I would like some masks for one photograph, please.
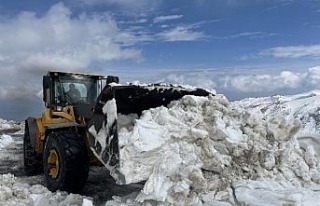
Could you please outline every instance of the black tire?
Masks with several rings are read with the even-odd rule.
[[[89,168],[89,160],[87,150],[83,139],[80,135],[73,133],[69,131],[60,131],[56,132],[53,132],[49,134],[46,140],[43,157],[44,173],[48,189],[52,191],[60,190],[69,192],[70,193],[79,193],[83,188],[86,182],[88,176]],[[55,166],[51,163],[52,159],[48,159],[50,155],[53,156],[57,156],[58,163],[58,167],[56,167],[56,173],[51,170]]]
[[[30,138],[29,128],[27,122],[25,125],[25,131],[23,141],[24,162],[24,170],[26,174],[26,175],[31,176],[40,174],[43,172],[42,157],[42,156],[37,153],[31,145]]]

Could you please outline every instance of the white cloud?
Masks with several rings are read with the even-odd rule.
[[[151,34],[145,31],[137,31],[131,30],[133,31],[128,31],[119,33],[116,38],[115,37],[116,42],[120,43],[121,45],[130,46],[134,45],[141,42],[149,42],[154,41],[156,40],[154,36]]]
[[[166,24],[159,26],[162,28],[168,28],[170,26]]]
[[[204,88],[208,89],[213,90],[217,87],[217,85],[212,79],[206,78],[201,77],[203,74],[195,72],[189,72],[191,73],[186,72],[185,74],[178,74],[172,73],[167,76],[165,80],[166,81],[173,83],[179,84],[183,84],[196,86],[200,88]],[[191,79],[192,77],[192,81]]]
[[[149,19],[143,18],[138,20],[134,23],[146,23],[148,20]]]
[[[308,77],[309,83],[315,85],[319,85],[320,83],[320,66],[316,67],[309,68],[307,73]]]
[[[111,5],[115,5],[119,6],[124,9],[132,11],[136,11],[143,12],[147,11],[154,10],[161,4],[162,0],[80,0],[82,2],[88,5],[107,4]],[[77,1],[79,1],[78,0],[74,0]]]
[[[47,56],[62,57],[70,59],[78,64],[77,68],[82,67],[86,67],[91,61],[105,61],[121,59],[134,59],[136,60],[140,58],[138,50],[130,50],[121,48],[121,46],[115,43],[116,36],[121,32],[118,28],[116,22],[109,16],[104,14],[89,16],[85,14],[72,18],[70,10],[61,3],[54,5],[43,17],[36,17],[36,13],[24,12],[18,15],[15,19],[0,23],[0,38],[3,43],[0,48],[0,55],[7,56],[11,59],[23,62],[31,58],[35,58]]]
[[[280,73],[280,78],[283,83],[283,85],[288,87],[291,88],[295,88],[299,87],[305,78],[306,76],[305,74],[295,73],[288,71],[284,71]]]
[[[58,3],[53,6],[44,14],[40,16],[32,12],[22,12],[13,18],[0,20],[0,71],[2,75],[0,77],[0,99],[20,97],[24,94],[33,95],[41,89],[41,75],[45,74],[46,70],[53,68],[64,70],[86,70],[92,63],[99,62],[104,62],[116,60],[132,60],[137,62],[142,60],[142,55],[140,50],[127,46],[123,47],[124,42],[118,38],[119,34],[125,35],[125,31],[121,31],[118,27],[116,21],[110,16],[106,14],[98,14],[90,15],[83,13],[78,16],[74,16],[70,10],[62,3]],[[19,92],[21,87],[25,88],[23,93]]]
[[[179,41],[194,41],[202,39],[205,37],[204,33],[202,32],[195,31],[195,28],[190,26],[178,26],[174,28],[169,30],[164,31],[158,34],[159,37],[165,41],[172,41],[170,42]]]
[[[305,70],[305,69],[292,71],[288,69],[280,71],[276,69],[225,69],[208,69],[196,70],[198,69],[179,71],[180,70],[172,71],[168,74],[156,75],[159,77],[163,76],[163,82],[189,84],[195,86],[216,90],[219,93],[225,94],[231,99],[235,99],[244,98],[250,96],[265,96],[277,94],[287,94],[300,93],[316,89],[320,89],[320,66]]]
[[[302,46],[304,45],[300,46],[295,46],[281,47],[277,47],[264,50],[260,52],[261,55],[274,56],[272,57],[283,58],[301,58],[305,57],[310,58],[320,58],[320,45]]]
[[[191,26],[180,26],[173,29],[158,33],[154,33],[146,28],[142,29],[132,28],[132,30],[123,30],[119,28],[115,19],[106,13],[93,13],[95,14],[82,13],[78,15],[73,14],[71,10],[61,2],[54,5],[46,12],[40,15],[33,12],[22,12],[8,19],[2,17],[0,24],[0,71],[2,75],[0,77],[0,99],[4,100],[9,98],[19,100],[26,97],[34,97],[41,88],[41,76],[45,74],[48,69],[54,68],[60,70],[89,72],[91,66],[102,63],[107,64],[108,61],[115,61],[130,60],[138,62],[143,61],[142,51],[133,47],[142,42],[163,41],[190,41],[199,40],[205,36],[202,32],[194,31],[199,27]],[[147,22],[143,18],[140,22]],[[128,3],[127,1],[122,1],[123,4]]]
[[[165,16],[161,16],[155,17],[153,22],[156,23],[158,23],[171,20],[179,19],[183,17],[183,15],[169,15]]]
[[[260,92],[275,91],[283,89],[292,89],[297,88],[303,84],[305,79],[305,75],[288,71],[283,71],[276,75],[267,74],[251,75],[241,75],[231,78],[224,83],[225,87],[229,89],[234,89],[235,91],[248,92]]]
[[[274,33],[255,32],[243,32],[241,33],[240,33],[228,36],[215,36],[212,38],[217,39],[222,39],[227,40],[231,39],[242,38],[244,37],[252,39],[261,38],[261,39],[271,37],[278,35]]]

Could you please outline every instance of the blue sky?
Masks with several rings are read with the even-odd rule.
[[[317,89],[320,82],[320,70],[319,66],[320,50],[319,36],[320,32],[320,0],[314,0],[171,0],[70,0],[66,1],[20,0],[0,0],[0,105],[4,108],[0,113],[0,117],[18,119],[37,112],[42,102],[38,96],[41,89],[41,77],[50,67],[68,71],[79,71],[118,75],[124,81],[158,82],[162,81],[187,84],[214,89],[224,94],[231,100],[254,96],[262,96],[278,94],[292,94]],[[30,109],[24,109],[27,104]],[[11,108],[15,105],[16,110]]]

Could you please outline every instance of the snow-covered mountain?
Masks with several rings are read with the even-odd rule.
[[[284,96],[277,95],[277,96],[257,98],[248,98],[238,101],[233,102],[240,107],[248,111],[255,112],[262,112],[265,117],[267,118],[275,116],[283,116],[287,119],[298,119],[302,122],[303,126],[301,133],[305,134],[316,133],[320,133],[320,90],[314,90],[309,92],[301,94]]]

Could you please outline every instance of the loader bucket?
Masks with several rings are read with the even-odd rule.
[[[161,106],[167,106],[172,101],[177,100],[186,95],[207,96],[212,93],[202,89],[188,89],[181,87],[176,87],[169,85],[157,85],[139,86],[135,85],[123,86],[113,86],[107,85],[100,94],[97,100],[92,117],[88,124],[89,140],[90,147],[95,155],[109,170],[112,177],[120,183],[125,182],[119,171],[118,173],[119,161],[119,151],[117,127],[117,114],[136,114],[140,116],[144,110]]]

